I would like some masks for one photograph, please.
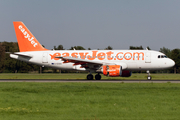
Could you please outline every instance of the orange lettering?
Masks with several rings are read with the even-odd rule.
[[[123,54],[124,53],[120,52],[116,55],[116,58],[119,60],[123,60],[123,58],[119,58],[118,56],[119,54]]]
[[[114,53],[110,51],[105,54],[107,54],[107,58],[108,60],[112,60],[114,58],[110,57],[112,56],[110,55]]]
[[[97,55],[97,56],[99,60],[104,60],[105,58],[105,53],[102,52]]]
[[[92,51],[92,56],[88,55],[87,58],[90,60],[94,60],[96,57],[96,53],[99,51]]]
[[[129,52],[128,52],[124,54],[124,58],[127,60],[130,60],[132,56],[133,55]],[[131,56],[128,58],[126,58],[126,54],[130,54]]]
[[[55,58],[57,55],[58,57],[62,55],[59,53],[54,53],[53,55],[49,54],[51,56],[51,60],[54,59],[55,60],[59,60],[61,58]]]
[[[69,57],[69,53],[63,53],[63,55],[62,53],[63,57]]]
[[[144,60],[144,53],[142,52],[138,53],[139,52],[135,52],[134,54],[133,52],[133,60],[135,60],[135,56],[137,53],[138,56],[138,61],[139,59],[140,54],[142,54],[142,60]]]
[[[85,57],[86,57],[88,53],[79,53],[79,54],[81,57],[81,59],[85,59]]]
[[[78,53],[75,52],[71,54],[72,57],[77,58]]]

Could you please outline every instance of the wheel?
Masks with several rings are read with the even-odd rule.
[[[97,80],[101,80],[101,75],[97,74],[96,76],[95,74],[95,79]]]
[[[92,74],[88,74],[87,76],[87,80],[93,80],[93,75]]]
[[[149,76],[148,75],[147,80],[151,80],[152,78],[153,77]]]

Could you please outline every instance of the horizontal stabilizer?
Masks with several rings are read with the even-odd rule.
[[[23,53],[19,52],[20,53],[14,53],[9,55],[16,55],[28,58],[32,58],[34,56],[32,55]]]

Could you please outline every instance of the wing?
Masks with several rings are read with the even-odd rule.
[[[102,61],[90,60],[77,58],[69,57],[64,57],[58,56],[54,58],[59,58],[63,61],[65,62],[63,63],[70,63],[68,62],[75,63],[72,65],[81,65],[81,67],[88,69],[93,69],[97,70],[98,69],[103,65],[117,65],[117,63],[113,62],[106,62]],[[128,68],[126,67],[128,66],[123,63],[118,63],[119,66],[119,64],[125,66],[122,68]]]
[[[102,63],[104,62],[98,61],[94,61],[77,58],[67,57],[57,57],[59,56],[55,57],[55,58],[59,58],[63,61],[65,61],[62,63],[70,63],[70,62],[75,64],[72,65],[81,65],[82,69],[83,68],[89,69],[87,68],[93,69],[97,69],[104,64]]]

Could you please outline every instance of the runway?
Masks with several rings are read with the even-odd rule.
[[[0,79],[0,82],[81,82],[85,83],[92,82],[97,82],[112,83],[180,83],[180,80],[77,80],[73,79],[69,80],[61,79]]]

